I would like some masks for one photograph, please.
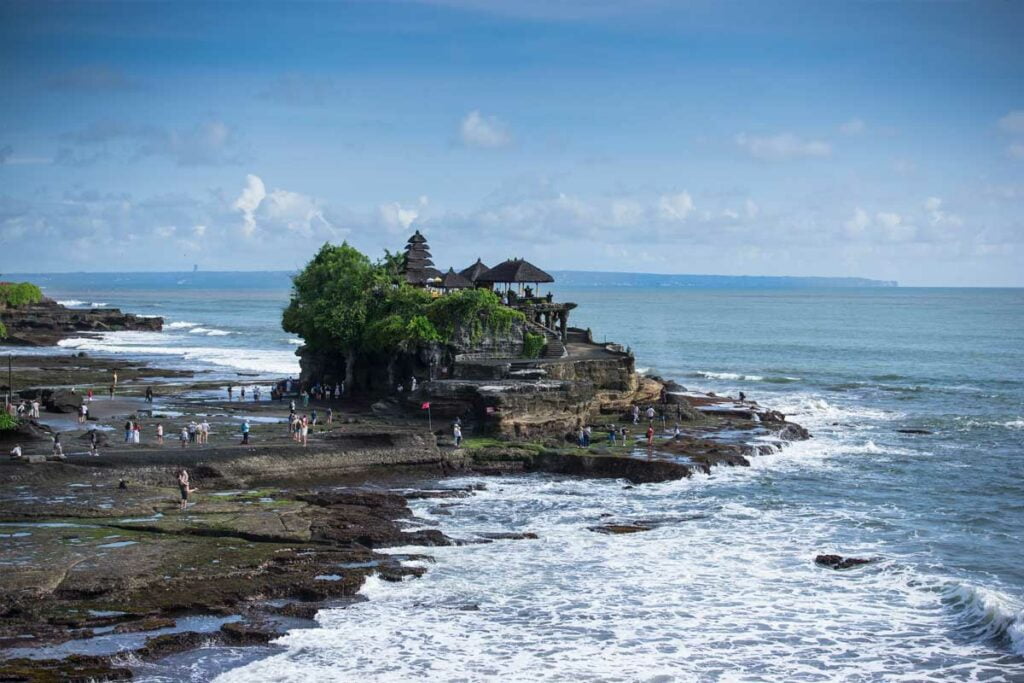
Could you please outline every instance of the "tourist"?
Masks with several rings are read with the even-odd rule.
[[[145,394],[145,401],[151,404],[153,403],[154,393],[152,387],[147,387]]]
[[[245,445],[249,444],[249,438],[250,426],[247,419],[243,421],[241,427],[241,431],[242,437],[241,444]]]
[[[53,439],[53,443],[52,452],[53,456],[62,459],[64,459],[63,451],[59,433],[54,433]]]
[[[95,457],[99,456],[98,445],[98,435],[96,430],[92,429],[90,432],[90,447],[89,454]]]
[[[655,410],[652,406],[648,406],[646,412],[646,416],[649,421],[653,421],[656,414]]]
[[[583,428],[584,440],[584,447],[589,447],[591,442],[591,438],[592,432],[591,427],[588,425]]]
[[[303,403],[303,407],[305,408],[309,407],[310,395],[308,388],[307,390],[303,391],[302,395]]]
[[[38,419],[40,416],[40,402],[37,398],[31,402],[31,409],[32,417]]]
[[[628,430],[625,426],[621,428],[620,433],[623,447],[627,445],[628,434]]]
[[[204,445],[208,444],[208,441],[210,429],[210,425],[207,419],[205,417],[203,421],[199,426],[199,429],[201,437],[202,443]]]
[[[314,426],[318,423],[317,422],[318,417],[315,408],[311,411],[310,416],[310,424]]]
[[[246,389],[244,385],[243,384],[240,388],[240,400],[243,401],[245,400],[245,395]]]
[[[652,424],[650,424],[646,432],[647,442],[648,447],[653,447],[655,431]]]
[[[304,448],[307,446],[308,435],[309,429],[309,419],[307,416],[303,415],[300,422],[301,430],[301,442]]]
[[[462,438],[462,431],[460,423],[457,421],[453,428],[453,434],[455,443],[455,447],[458,448],[461,446]]]
[[[404,392],[404,385],[400,383],[399,383],[396,388],[396,393],[401,394]]]
[[[417,379],[413,376],[410,381],[410,391],[415,392],[417,389]]]
[[[13,459],[19,459],[23,456],[21,444],[16,444],[10,452],[10,457]]]
[[[127,420],[125,424],[124,429],[124,443],[130,443],[132,438],[133,425],[131,420]]]
[[[674,430],[673,439],[678,440],[682,437],[682,432],[679,424],[677,423],[674,428]]]
[[[233,398],[233,386],[229,384],[227,387],[227,394],[230,402]]]
[[[115,390],[115,386],[111,384],[108,388],[109,398],[112,400],[114,397]]]
[[[187,427],[188,439],[189,443],[196,443],[197,437],[198,424],[193,420],[188,423]]]
[[[182,448],[187,448],[189,441],[189,433],[187,427],[183,426],[180,432],[179,437]]]
[[[582,426],[578,426],[576,432],[577,448],[584,448],[584,431]]]
[[[185,511],[188,506],[189,494],[198,490],[190,487],[190,482],[188,473],[186,469],[183,468],[179,470],[177,477],[177,482],[179,487],[180,497],[180,510]]]
[[[746,396],[744,392],[740,390],[739,395],[739,401],[741,402],[745,402],[746,400]]]
[[[339,393],[338,391],[339,398],[343,397],[345,392],[345,381],[341,381],[339,387]]]
[[[139,422],[135,420],[133,427],[133,443],[137,445],[141,443],[141,426]]]
[[[608,442],[610,446],[616,446],[616,441],[617,431],[614,425],[609,425],[608,438]]]
[[[113,379],[112,384],[115,388],[116,386],[118,381],[118,377],[117,372],[115,369],[112,373],[112,377]]]
[[[327,409],[326,416],[326,422],[329,426],[333,424],[333,412],[332,408],[328,407]]]
[[[88,410],[88,406],[84,401],[79,410],[79,414],[78,421],[79,424],[84,424],[87,419]]]
[[[162,423],[158,423],[156,427],[156,438],[158,445],[163,445],[164,441],[164,429]]]
[[[87,394],[86,399],[88,402],[92,402],[94,395],[93,391],[90,387],[87,391]]]
[[[633,424],[639,424],[639,419],[640,411],[638,405],[634,404],[632,407],[632,412]]]
[[[291,399],[289,404],[290,414],[294,414],[296,410],[296,404],[294,400],[295,399]]]
[[[259,386],[255,386],[253,390],[253,398],[254,402],[258,402],[260,399],[261,394],[261,390]]]

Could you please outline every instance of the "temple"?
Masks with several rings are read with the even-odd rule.
[[[546,355],[560,357],[567,355],[565,344],[568,340],[569,328],[569,312],[577,307],[575,303],[557,303],[550,291],[543,295],[539,293],[539,285],[555,282],[552,276],[524,259],[509,259],[491,268],[486,267],[480,258],[472,265],[458,272],[451,268],[445,273],[435,268],[426,238],[417,230],[407,241],[402,263],[402,275],[409,284],[425,288],[440,296],[454,290],[470,288],[485,288],[496,292],[504,304],[523,313],[531,330],[544,336],[547,341]]]

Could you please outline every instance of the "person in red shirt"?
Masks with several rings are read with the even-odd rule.
[[[653,448],[654,434],[655,432],[652,423],[648,428],[646,433],[648,446]]]

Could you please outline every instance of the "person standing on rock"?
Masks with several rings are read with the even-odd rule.
[[[330,407],[328,407],[326,413],[326,425],[333,425],[333,409]]]
[[[243,401],[245,400],[245,387],[243,384],[240,388],[240,400]]]
[[[124,443],[130,443],[132,438],[132,434],[133,426],[131,420],[127,420],[125,424],[124,429]]]
[[[179,471],[177,475],[177,482],[179,487],[180,497],[180,510],[184,511],[188,508],[189,494],[198,490],[190,487],[190,482],[188,473],[186,469],[182,468]]]
[[[187,448],[189,441],[189,434],[187,426],[183,426],[180,432],[179,437],[182,448]]]
[[[141,442],[141,427],[140,422],[136,421],[133,426],[133,443],[138,446]]]
[[[156,427],[156,439],[158,445],[162,446],[164,442],[164,429],[162,423],[158,423]]]
[[[10,451],[10,455],[11,459],[20,459],[22,456],[22,448],[20,444],[16,444],[12,450]]]
[[[99,456],[98,445],[98,438],[97,431],[93,428],[90,432],[90,455],[95,457]]]
[[[53,440],[53,447],[52,452],[53,456],[60,459],[64,459],[63,451],[59,433],[54,433]]]
[[[33,418],[38,419],[40,416],[40,401],[37,399],[32,401],[31,405],[32,415]]]
[[[145,398],[146,402],[151,404],[153,403],[154,393],[152,387],[147,387],[145,394]]]
[[[227,387],[227,391],[228,399],[230,402],[233,398],[233,386],[229,384]]]
[[[648,448],[652,448],[654,444],[654,437],[655,431],[652,423],[648,428],[646,433],[647,441]]]
[[[88,405],[84,401],[80,408],[79,413],[79,418],[78,420],[79,424],[83,424],[86,422],[88,413]]]
[[[115,369],[112,373],[112,379],[113,377],[112,385],[116,388],[117,383],[118,381],[118,377],[117,372]]]
[[[632,412],[633,424],[638,424],[639,420],[640,410],[638,405],[634,404],[632,407]]]
[[[301,442],[303,447],[307,447],[308,436],[309,428],[309,418],[305,415],[303,415],[300,422],[301,438]]]
[[[111,400],[114,398],[115,390],[115,385],[111,384],[108,388],[109,397]]]
[[[241,428],[241,432],[242,436],[241,445],[249,445],[249,438],[250,426],[247,419],[243,421]]]
[[[453,427],[453,435],[456,449],[457,448],[461,447],[462,437],[462,432],[461,425],[457,422]]]
[[[656,414],[655,410],[652,406],[648,406],[646,412],[646,416],[649,421],[653,421]]]
[[[88,402],[92,402],[94,395],[92,388],[88,388],[87,393],[86,399]]]

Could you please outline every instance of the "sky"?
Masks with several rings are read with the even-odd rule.
[[[546,269],[757,275],[859,276],[924,286],[1024,286],[1024,3],[1011,0],[670,2],[659,0],[431,0],[298,3],[6,2],[0,10],[0,272],[297,269],[325,242],[347,241],[373,257],[400,249],[414,229],[427,235],[438,268],[524,257]]]

